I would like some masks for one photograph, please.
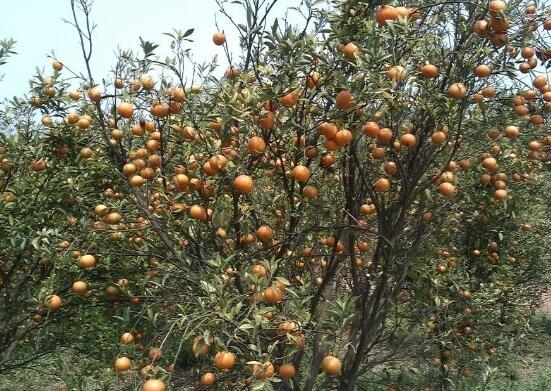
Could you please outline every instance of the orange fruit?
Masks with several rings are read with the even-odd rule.
[[[82,281],[77,281],[73,283],[72,288],[73,292],[77,294],[81,294],[87,291],[87,286],[86,282]]]
[[[453,83],[448,89],[448,96],[449,96],[454,99],[461,99],[465,97],[466,95],[466,87],[461,83]]]
[[[278,288],[274,286],[265,289],[263,293],[263,297],[266,303],[272,304],[277,303],[281,301],[283,297],[282,291]]]
[[[501,0],[493,0],[489,2],[488,8],[493,14],[501,12],[504,10],[505,10],[506,6],[505,2]]]
[[[63,69],[63,65],[60,61],[54,60],[52,63],[52,67],[55,71],[59,72]]]
[[[89,97],[91,101],[96,102],[96,103],[100,101],[102,97],[102,93],[100,89],[97,87],[92,87],[88,92],[88,97]]]
[[[57,295],[50,295],[45,301],[45,303],[46,307],[52,311],[58,311],[62,304],[62,299]]]
[[[454,185],[448,182],[444,182],[440,184],[438,189],[440,193],[446,197],[450,197],[454,195],[456,191],[456,189]]]
[[[348,110],[354,107],[354,102],[352,94],[349,90],[344,90],[337,94],[335,101],[335,106],[336,104],[337,109],[344,110]]]
[[[251,271],[254,274],[259,278],[265,277],[267,275],[267,271],[265,267],[264,266],[259,264],[256,264],[252,266]]]
[[[161,359],[163,357],[163,353],[161,349],[157,347],[153,347],[149,349],[148,354],[148,358],[153,361],[157,361]]]
[[[351,59],[355,58],[356,53],[360,52],[359,51],[359,48],[353,43],[351,42],[346,45],[345,45],[343,49],[342,49],[344,54],[347,58]]]
[[[321,75],[317,72],[313,71],[315,72],[312,72],[308,75],[306,84],[309,89],[312,89],[318,86],[321,82]]]
[[[255,364],[254,363],[251,367],[252,372],[255,377],[259,379],[265,379],[273,376],[275,371],[273,364],[270,362],[268,362],[263,365]]]
[[[445,133],[441,131],[436,131],[431,135],[431,139],[433,143],[440,145],[445,143],[447,138],[446,133]]]
[[[406,147],[411,147],[415,145],[416,143],[416,139],[414,135],[409,133],[405,133],[407,134],[403,134],[400,138],[400,143]]]
[[[242,175],[237,176],[234,180],[233,185],[234,189],[239,193],[249,193],[253,190],[254,184],[252,179],[250,176],[242,174]]]
[[[150,379],[144,383],[142,387],[142,391],[165,391],[166,387],[164,383],[160,380],[156,379]]]
[[[95,265],[96,261],[95,257],[91,255],[87,254],[86,255],[82,255],[79,259],[79,265],[82,267],[87,269],[90,268]]]
[[[490,76],[492,72],[492,70],[489,66],[485,64],[480,64],[482,65],[479,65],[475,68],[474,73],[477,77],[485,78]]]
[[[406,71],[404,67],[400,66],[393,66],[387,71],[387,75],[392,81],[399,82],[404,80],[406,76]]]
[[[374,185],[376,191],[380,193],[386,192],[390,190],[390,187],[391,185],[389,180],[385,178],[381,178],[377,180]]]
[[[348,144],[352,141],[353,137],[352,133],[349,130],[345,129],[341,129],[336,133],[334,138],[333,141],[340,147],[341,147]]]
[[[263,138],[259,136],[254,136],[249,139],[247,147],[250,153],[254,155],[259,155],[264,153],[266,149],[266,143],[265,143]]]
[[[134,110],[134,109],[133,105],[127,102],[121,102],[117,107],[117,114],[124,118],[131,118],[133,114]]]
[[[328,355],[322,360],[322,364],[321,365],[324,372],[329,375],[335,375],[340,374],[342,365],[340,360],[334,356]]]
[[[131,368],[131,362],[129,358],[125,357],[117,357],[114,363],[114,367],[117,373],[118,372],[123,372]]]
[[[292,177],[296,180],[300,182],[305,182],[309,179],[310,175],[310,171],[306,166],[300,165],[296,165],[293,169],[291,173]]]
[[[365,124],[364,124],[362,129],[363,129],[364,134],[368,136],[373,138],[377,138],[379,134],[380,128],[380,126],[375,122],[369,122]]]
[[[194,205],[190,207],[189,212],[191,218],[198,220],[205,220],[207,216],[207,213],[204,207],[199,205]]]
[[[292,107],[297,103],[299,95],[299,93],[296,89],[282,96],[279,100],[280,104],[285,107]]]
[[[200,384],[204,386],[209,386],[213,385],[216,381],[216,375],[210,372],[207,372],[201,376]]]
[[[305,198],[311,199],[316,197],[318,193],[318,190],[313,186],[308,185],[303,188],[302,193]]]
[[[226,37],[224,33],[222,32],[215,32],[212,37],[212,39],[215,44],[215,45],[219,46],[223,45],[226,41]]]
[[[231,369],[234,366],[236,359],[235,355],[233,353],[226,351],[220,351],[215,355],[214,360],[215,365],[218,369],[227,370]]]
[[[482,166],[488,170],[492,172],[493,172],[497,171],[498,167],[496,159],[491,157],[486,157],[482,162]]]
[[[240,72],[239,71],[237,68],[231,67],[225,71],[225,76],[228,78],[232,79],[238,77]]]
[[[268,241],[272,240],[273,236],[273,231],[270,227],[266,225],[262,225],[256,230],[256,234],[259,240],[264,241]]]
[[[275,123],[275,116],[273,112],[269,111],[263,111],[260,115],[258,120],[257,122],[259,126],[263,129],[267,130],[273,128]]]
[[[279,374],[282,379],[289,379],[294,377],[296,373],[296,369],[292,363],[285,363],[280,366],[279,370]]]
[[[430,64],[426,64],[420,67],[420,71],[423,76],[424,77],[428,79],[437,77],[439,73],[439,70],[437,66]]]
[[[379,8],[377,12],[376,13],[376,19],[379,25],[384,26],[386,26],[388,21],[392,21],[397,20],[399,15],[397,10],[395,7],[388,5],[384,5],[383,7]]]
[[[131,185],[136,187],[141,186],[145,183],[145,179],[141,176],[139,175],[135,175],[131,177],[130,181]]]

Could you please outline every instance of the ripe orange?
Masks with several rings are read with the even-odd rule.
[[[280,104],[285,107],[292,107],[297,103],[299,95],[299,93],[296,89],[282,96],[279,100]]]
[[[113,212],[108,214],[104,217],[104,221],[108,224],[113,225],[120,223],[122,219],[122,217],[119,213],[115,212]]]
[[[205,220],[207,216],[207,213],[204,207],[199,205],[194,205],[190,207],[189,212],[191,218],[198,220]]]
[[[336,108],[342,110],[348,110],[354,107],[354,102],[352,94],[349,90],[344,90],[337,94],[335,101]]]
[[[259,278],[265,277],[267,275],[267,271],[265,267],[264,266],[259,264],[256,264],[252,266],[251,271],[254,274]]]
[[[400,66],[393,66],[387,71],[387,75],[392,81],[399,82],[404,80],[406,76],[406,71],[404,67]]]
[[[324,122],[320,124],[319,124],[316,129],[318,133],[324,136],[328,139],[333,139],[338,131],[338,130],[335,124],[328,122]]]
[[[264,379],[269,378],[273,376],[275,371],[273,364],[270,362],[268,362],[263,365],[255,364],[254,363],[251,367],[252,372],[255,377],[259,379]]]
[[[127,332],[125,333],[123,333],[120,339],[123,344],[128,345],[134,342],[134,337],[131,333]]]
[[[168,104],[164,103],[155,102],[151,105],[150,109],[150,113],[154,116],[161,118],[167,117],[170,111],[170,107]]]
[[[393,133],[391,129],[387,128],[381,128],[379,132],[377,137],[380,143],[380,144],[385,145],[389,143],[393,136]]]
[[[536,77],[533,82],[534,87],[541,89],[548,85],[548,81],[545,75],[540,75]]]
[[[379,136],[380,126],[375,122],[369,122],[365,124],[364,124],[362,130],[363,128],[363,131],[367,136],[375,138]]]
[[[407,134],[403,134],[400,138],[400,144],[406,147],[411,147],[415,145],[416,143],[416,139],[414,135],[409,133],[405,133]]]
[[[489,66],[485,64],[480,64],[482,65],[479,65],[475,68],[474,73],[477,77],[485,78],[490,76],[492,72],[492,70]]]
[[[386,192],[390,190],[390,187],[391,185],[389,180],[385,178],[381,178],[377,180],[374,185],[376,191],[380,193]]]
[[[158,361],[163,357],[163,353],[161,349],[157,347],[153,347],[149,349],[148,354],[148,358],[153,361]]]
[[[448,182],[444,182],[440,184],[438,189],[441,194],[446,197],[450,197],[454,195],[456,191],[456,189],[454,185]]]
[[[257,122],[259,126],[263,129],[267,130],[273,128],[275,123],[275,116],[273,112],[269,111],[262,111],[260,115]]]
[[[251,177],[247,175],[238,175],[234,180],[233,185],[235,189],[238,193],[250,193],[253,189],[254,185],[253,181]]]
[[[431,135],[431,139],[433,143],[440,145],[445,143],[447,138],[446,133],[445,133],[441,131],[436,131]]]
[[[63,69],[63,65],[60,61],[54,60],[52,63],[52,67],[55,71],[59,72]]]
[[[133,114],[134,110],[134,109],[133,105],[127,102],[121,102],[117,107],[117,112],[121,117],[126,118],[131,118]]]
[[[265,302],[272,304],[277,303],[281,301],[283,297],[282,291],[278,288],[274,286],[265,289],[263,293],[263,297]]]
[[[321,158],[321,165],[326,168],[332,167],[336,162],[336,160],[335,158],[331,153],[327,154]]]
[[[311,199],[316,197],[318,193],[318,190],[313,186],[308,185],[303,188],[302,193],[305,198]]]
[[[209,386],[213,385],[216,381],[216,375],[210,372],[207,372],[201,376],[200,384],[204,386]]]
[[[131,362],[129,358],[125,357],[117,357],[114,363],[114,367],[117,373],[118,372],[123,372],[131,368]]]
[[[135,175],[131,177],[130,181],[131,185],[136,187],[141,186],[145,183],[145,179],[141,176],[139,175]]]
[[[420,69],[421,73],[424,77],[429,79],[437,77],[439,73],[439,70],[437,66],[430,64],[426,64],[420,67]]]
[[[503,189],[499,189],[495,191],[494,197],[498,200],[503,200],[507,198],[508,194],[507,190]]]
[[[461,83],[453,83],[448,89],[448,94],[451,98],[456,99],[461,99],[465,97],[466,95],[466,87]]]
[[[489,4],[488,9],[493,12],[498,12],[503,11],[506,7],[506,5],[504,1],[500,0],[491,0]]]
[[[218,369],[227,370],[231,369],[234,365],[236,359],[234,354],[230,352],[226,351],[220,351],[215,355],[214,360],[215,365]]]
[[[164,383],[160,380],[154,379],[150,379],[143,384],[142,391],[165,391],[166,387]]]
[[[334,356],[328,355],[322,361],[322,367],[323,371],[329,375],[335,375],[340,374],[342,365],[340,360]]]
[[[321,82],[321,75],[317,72],[312,72],[308,75],[306,84],[309,89],[312,89],[318,86]]]
[[[77,294],[81,294],[87,291],[87,286],[86,282],[82,281],[77,281],[73,283],[72,288],[73,292]]]
[[[310,171],[306,166],[300,165],[296,165],[293,169],[291,173],[292,177],[296,180],[300,182],[305,182],[309,179],[310,175]]]
[[[488,170],[492,172],[493,172],[497,171],[498,167],[496,159],[491,157],[486,157],[482,162],[482,166]]]
[[[89,97],[91,101],[96,102],[96,103],[100,101],[102,97],[102,93],[100,89],[97,87],[92,87],[88,92],[88,97]]]
[[[253,136],[249,141],[247,146],[250,153],[254,155],[259,155],[264,153],[266,149],[266,143],[265,143],[263,138],[259,136]]]
[[[225,75],[226,77],[231,79],[235,78],[239,76],[239,71],[238,69],[234,67],[230,67],[225,71]]]
[[[58,311],[62,304],[62,299],[57,295],[51,295],[45,300],[45,304],[47,308],[48,308],[52,311]]]
[[[292,363],[285,363],[280,366],[279,370],[279,374],[282,379],[289,379],[294,377],[296,373],[296,369]]]
[[[352,59],[354,58],[359,49],[354,43],[351,42],[344,46],[343,51],[344,54],[347,58]]]
[[[384,5],[383,7],[379,8],[379,9],[376,13],[376,19],[379,25],[384,26],[386,26],[388,21],[392,21],[397,20],[399,15],[397,10],[395,7],[388,5]]]
[[[352,141],[353,137],[352,133],[349,130],[345,129],[341,129],[336,133],[333,141],[340,147],[341,147],[348,144]]]
[[[86,255],[82,255],[79,259],[79,265],[82,267],[87,269],[90,268],[95,265],[96,261],[95,257],[91,255],[87,254]]]
[[[223,45],[226,41],[226,37],[224,33],[222,32],[215,32],[212,37],[212,39],[215,44],[215,45],[219,46]]]
[[[270,227],[266,225],[262,225],[256,230],[256,234],[259,240],[264,241],[268,241],[272,240],[273,236],[273,231]]]

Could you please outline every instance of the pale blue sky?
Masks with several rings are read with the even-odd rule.
[[[136,49],[138,45],[138,37],[158,43],[167,48],[169,43],[169,38],[161,34],[176,28],[184,31],[190,28],[195,28],[192,50],[197,60],[204,61],[210,59],[215,53],[219,54],[221,64],[225,64],[223,49],[212,44],[211,37],[215,29],[215,14],[220,25],[226,30],[230,47],[235,51],[239,42],[228,21],[221,15],[217,14],[217,6],[214,0],[95,0],[92,14],[92,18],[98,26],[94,34],[95,47],[92,60],[95,78],[99,80],[104,77],[115,62],[114,53],[118,47],[125,49]],[[72,20],[69,0],[13,0],[3,5],[0,15],[0,39],[11,38],[17,40],[16,49],[18,54],[11,58],[0,70],[5,76],[0,83],[0,99],[8,98],[25,93],[28,89],[28,80],[35,72],[36,66],[45,67],[47,73],[51,73],[51,61],[46,56],[52,49],[58,58],[71,67],[80,71],[84,70],[77,34],[72,26],[62,21],[62,19]],[[279,17],[284,15],[288,7],[299,5],[300,0],[279,0],[278,6],[273,10],[273,15]],[[300,21],[297,14],[292,20]]]

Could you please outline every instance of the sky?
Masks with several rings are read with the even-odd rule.
[[[238,47],[237,34],[225,17],[220,14],[215,0],[94,0],[91,18],[97,26],[93,36],[95,46],[92,58],[92,66],[95,79],[99,80],[106,76],[115,62],[117,48],[138,50],[139,46],[139,37],[159,44],[167,50],[170,38],[162,34],[175,28],[184,31],[191,28],[196,28],[191,38],[195,41],[191,47],[195,58],[200,62],[210,60],[214,54],[218,54],[220,63],[225,65],[223,49],[214,45],[211,40],[212,34],[216,31],[215,19],[226,32],[230,49],[235,52]],[[12,38],[17,41],[15,49],[17,54],[8,59],[8,63],[0,67],[0,73],[5,76],[0,82],[0,100],[25,94],[29,87],[28,81],[36,72],[36,67],[44,68],[47,74],[52,72],[51,61],[47,56],[53,49],[56,57],[73,69],[84,71],[84,64],[75,28],[62,20],[72,20],[70,0],[20,0],[9,2],[0,13],[0,39]],[[298,6],[301,0],[280,0],[271,14],[278,17],[284,16],[288,8]],[[229,12],[241,19],[237,6],[233,5]],[[293,21],[300,22],[298,14],[290,12]]]

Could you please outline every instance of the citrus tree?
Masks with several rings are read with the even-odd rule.
[[[53,76],[38,75],[30,102],[42,125],[33,133],[44,167],[36,177],[51,175],[64,181],[48,194],[74,194],[73,203],[64,202],[52,225],[63,227],[54,254],[60,260],[53,281],[79,276],[72,293],[55,283],[43,286],[44,304],[53,316],[73,310],[77,293],[93,304],[125,303],[115,315],[122,348],[114,369],[121,374],[137,366],[146,379],[143,391],[165,390],[169,382],[176,387],[205,389],[218,383],[222,389],[351,390],[361,386],[363,376],[398,356],[418,357],[419,350],[436,365],[425,387],[446,388],[454,375],[467,376],[486,362],[515,330],[545,282],[545,255],[530,250],[532,220],[523,211],[548,159],[547,113],[551,110],[551,92],[545,72],[551,24],[543,8],[526,1],[416,2],[415,6],[351,1],[301,2],[296,11],[305,18],[301,27],[269,15],[277,1],[218,1],[234,33],[214,32],[212,49],[226,55],[229,66],[219,78],[216,63],[196,64],[187,49],[194,30],[168,32],[172,54],[161,61],[156,43],[141,41],[142,53],[121,52],[111,75],[99,82],[91,69],[92,39],[89,2],[72,0],[71,4],[86,68],[83,76],[55,58]],[[5,209],[19,198],[17,187],[5,186]],[[238,58],[228,50],[226,40],[239,40],[242,51]],[[232,18],[231,7],[243,8],[244,21]],[[62,79],[67,72],[81,81],[77,87]],[[503,330],[495,333],[496,321]]]

